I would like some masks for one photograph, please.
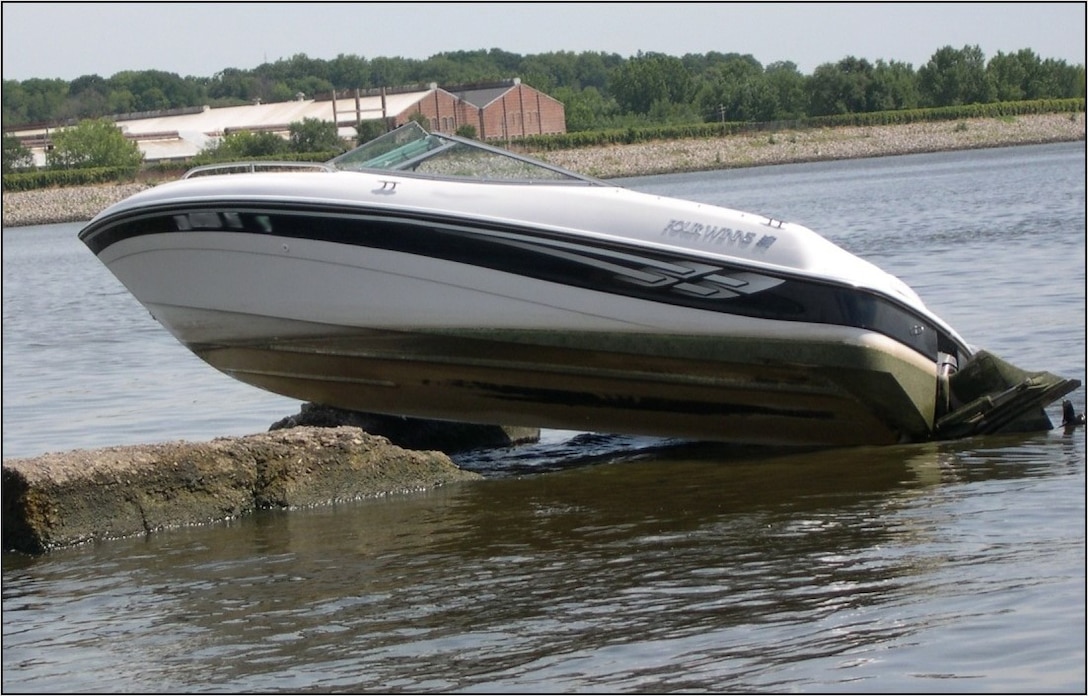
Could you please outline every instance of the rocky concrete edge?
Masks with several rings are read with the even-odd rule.
[[[1049,114],[1019,116],[1014,118],[984,118],[890,126],[805,129],[748,133],[717,138],[662,141],[529,154],[572,170],[604,179],[829,160],[833,160],[1085,140],[1085,113]],[[143,182],[4,193],[2,225],[11,227],[87,221],[103,209],[149,186]]]
[[[239,517],[260,509],[299,508],[430,489],[452,483],[480,479],[480,475],[460,469],[443,452],[406,450],[356,427],[299,427],[240,437],[219,438],[208,442],[181,442],[72,451],[2,462],[3,549],[34,554],[85,542],[145,534],[169,528],[210,523]]]

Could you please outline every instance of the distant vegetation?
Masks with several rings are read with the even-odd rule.
[[[497,49],[440,53],[425,60],[341,55],[331,60],[312,59],[302,54],[247,70],[228,68],[210,77],[184,77],[161,71],[123,71],[108,78],[87,74],[69,82],[58,79],[3,80],[2,113],[4,129],[30,124],[72,122],[119,114],[208,105],[221,106],[292,100],[301,94],[309,98],[339,90],[426,84],[453,85],[515,77],[565,103],[569,132],[674,123],[780,121],[832,115],[1024,100],[1085,98],[1085,67],[1036,55],[1030,48],[986,58],[978,46],[942,47],[916,69],[902,62],[848,57],[818,66],[811,75],[803,75],[791,61],[763,65],[750,55],[714,52],[679,56],[645,52],[626,59],[616,54],[559,52],[523,56]]]
[[[111,126],[110,116],[210,105],[214,107],[321,97],[333,91],[436,83],[446,86],[517,77],[564,103],[568,134],[527,138],[521,144],[535,149],[566,148],[616,142],[722,135],[752,128],[893,124],[927,120],[1085,110],[1085,67],[1039,57],[1030,48],[986,59],[978,46],[942,47],[917,71],[909,64],[851,57],[818,66],[811,75],[802,75],[791,61],[762,65],[750,55],[716,52],[678,56],[645,52],[626,59],[616,54],[559,52],[524,56],[495,49],[441,53],[424,60],[341,55],[331,60],[312,59],[302,54],[247,70],[228,68],[210,77],[184,77],[156,70],[120,72],[108,78],[88,74],[69,82],[57,79],[4,80],[1,94],[4,131],[34,124],[77,126],[53,132],[54,149],[44,170],[34,171],[31,153],[12,135],[3,137],[3,189],[12,190],[132,178],[141,167],[138,149]],[[246,158],[327,159],[344,149],[332,124],[310,119],[292,125],[289,140],[267,133],[233,133],[199,155],[190,164]],[[379,134],[366,127],[378,124],[364,122],[359,129],[361,141]],[[142,171],[177,165],[144,165]]]

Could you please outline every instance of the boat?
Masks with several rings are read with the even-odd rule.
[[[79,232],[80,239],[175,338],[213,367],[238,380],[281,395],[343,409],[428,419],[805,447],[873,445],[948,439],[988,433],[1051,428],[1045,407],[1081,385],[1048,373],[1024,371],[971,346],[930,310],[907,284],[799,224],[761,215],[633,191],[468,138],[436,133],[412,122],[325,163],[247,163],[197,167],[176,181],[149,188],[101,212]]]

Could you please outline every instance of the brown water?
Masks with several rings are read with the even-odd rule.
[[[8,691],[496,691],[835,691],[984,692],[1085,690],[1085,431],[1045,433],[913,446],[790,453],[638,438],[547,431],[540,445],[463,456],[461,463],[488,478],[427,493],[319,509],[263,513],[232,522],[61,550],[39,558],[3,555],[3,690]],[[631,180],[631,187],[752,209],[805,223],[905,279],[965,337],[1021,366],[1085,380],[1085,163],[1083,143]],[[75,225],[4,231],[4,457],[77,447],[260,431],[298,405],[234,383],[194,360],[118,288],[74,238]],[[1071,396],[1083,412],[1084,389]]]

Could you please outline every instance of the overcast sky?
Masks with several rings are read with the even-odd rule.
[[[979,45],[986,57],[1030,47],[1038,56],[1084,65],[1086,3],[636,3],[42,3],[3,2],[2,11],[3,79],[58,78],[69,80],[92,73],[106,78],[125,70],[160,70],[186,76],[209,77],[225,68],[249,69],[297,54],[324,59],[345,55],[422,59],[444,51],[497,48],[522,55],[560,51],[616,53],[624,57],[651,51],[676,55],[711,52],[751,54],[763,65],[785,60],[795,62],[802,73],[810,75],[816,66],[848,57],[902,61],[920,68],[939,47]]]

